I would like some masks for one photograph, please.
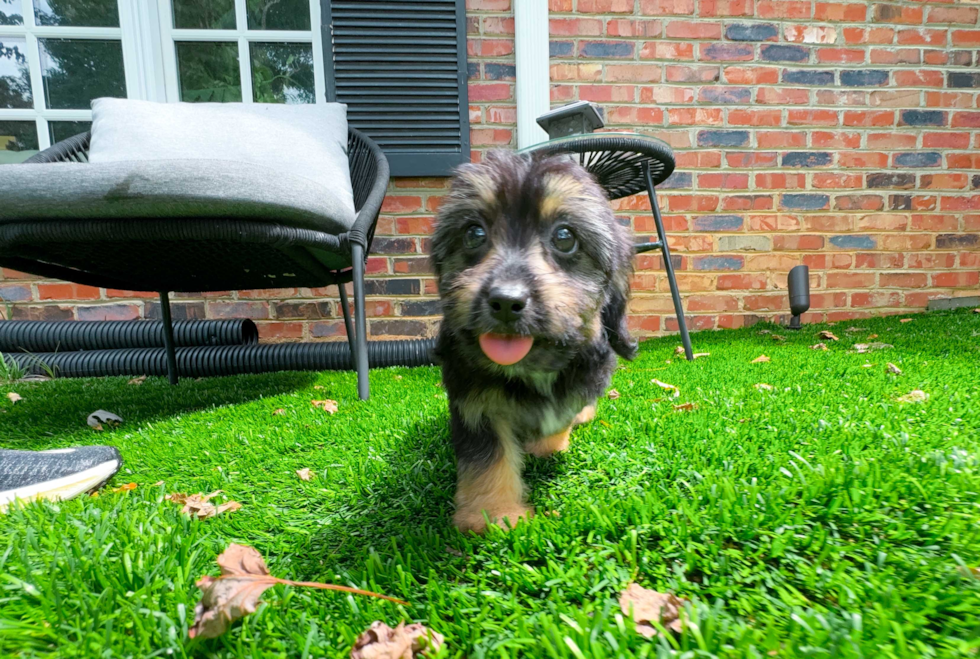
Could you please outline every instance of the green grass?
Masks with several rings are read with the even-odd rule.
[[[372,372],[372,400],[358,403],[352,373],[295,373],[188,381],[173,389],[160,377],[132,387],[123,377],[5,385],[24,396],[15,406],[0,394],[0,446],[37,449],[101,442],[119,446],[127,463],[114,483],[137,482],[137,490],[60,503],[31,505],[0,517],[0,657],[346,657],[353,639],[375,619],[421,621],[447,636],[445,656],[462,657],[924,657],[975,657],[980,649],[980,580],[969,573],[980,561],[980,315],[956,312],[838,323],[828,352],[810,350],[820,326],[796,333],[770,326],[695,335],[695,349],[712,355],[689,364],[672,356],[676,338],[648,341],[637,360],[618,371],[614,384],[621,398],[600,400],[597,421],[573,432],[571,450],[554,461],[528,461],[530,497],[539,510],[560,510],[560,517],[539,517],[507,534],[495,529],[484,538],[464,537],[450,526],[454,469],[448,439],[446,402],[436,368]],[[281,586],[268,591],[259,610],[220,639],[190,641],[185,633],[199,595],[194,580],[217,570],[213,559],[232,541],[254,546],[266,556],[272,573],[285,578],[336,582],[408,599],[410,606]],[[688,629],[680,636],[647,642],[618,613],[616,594],[631,581],[690,599]],[[244,509],[213,520],[189,521],[164,496],[171,492],[209,492],[220,488]],[[99,407],[124,416],[125,426],[99,435],[86,428],[85,417]],[[858,355],[849,348],[874,332],[894,349]],[[894,399],[917,388],[931,395],[926,403],[902,404]],[[667,401],[652,377],[681,387],[679,399]],[[334,416],[310,407],[311,398],[340,401]],[[293,472],[307,466],[317,474],[303,483]],[[673,404],[691,401],[699,407],[691,412],[674,411]],[[903,369],[899,377],[886,372],[887,361]],[[771,363],[749,363],[764,352]],[[779,343],[761,328],[787,337]]]

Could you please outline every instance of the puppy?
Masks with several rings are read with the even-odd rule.
[[[541,458],[568,448],[571,427],[593,419],[596,401],[608,385],[617,363],[616,354],[632,360],[637,345],[628,332],[626,317],[633,252],[630,232],[617,221],[601,188],[584,169],[566,156],[543,158],[492,151],[483,162],[461,167],[440,209],[432,242],[432,256],[444,313],[435,353],[441,365],[450,408],[452,439],[457,459],[456,526],[463,531],[484,532],[487,518],[502,525],[534,514],[525,501],[522,468],[525,452]]]

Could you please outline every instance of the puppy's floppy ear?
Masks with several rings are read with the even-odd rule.
[[[637,342],[630,334],[627,321],[627,307],[629,291],[629,276],[631,268],[627,267],[616,275],[611,283],[609,294],[601,313],[602,324],[608,340],[614,351],[622,357],[631,361],[637,354]]]

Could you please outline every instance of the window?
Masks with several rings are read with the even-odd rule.
[[[102,95],[174,102],[310,103],[336,101],[347,103],[350,124],[374,138],[388,155],[393,176],[444,175],[469,158],[469,135],[466,91],[465,0],[0,0],[0,163],[19,162],[55,142],[88,129],[91,121],[90,101]]]

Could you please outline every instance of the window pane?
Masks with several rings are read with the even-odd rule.
[[[117,0],[33,0],[36,23],[43,26],[74,26],[119,27],[118,4]]]
[[[311,30],[310,0],[247,0],[248,28],[254,30]]]
[[[49,133],[49,137],[51,144],[53,144],[87,131],[91,130],[91,122],[87,121],[48,121]]]
[[[242,101],[237,42],[177,42],[176,47],[181,100],[189,102],[238,102]]]
[[[41,64],[47,107],[54,109],[89,109],[91,99],[101,97],[127,97],[122,50],[120,41],[77,39],[40,39],[39,43],[41,52]]]
[[[33,155],[39,150],[38,140],[35,121],[0,121],[0,164],[19,163]]]
[[[252,43],[251,48],[253,87],[253,98],[256,103],[315,103],[314,70],[312,48],[311,44],[301,43]]]
[[[236,29],[235,0],[173,0],[174,27],[182,29]]]
[[[26,40],[20,38],[0,37],[0,108],[33,108],[30,76],[26,54]]]
[[[21,0],[0,0],[0,25],[22,25],[23,21],[22,17]]]

